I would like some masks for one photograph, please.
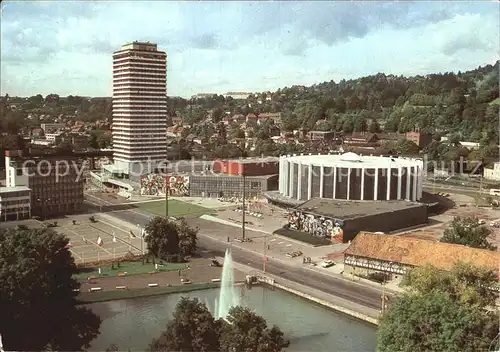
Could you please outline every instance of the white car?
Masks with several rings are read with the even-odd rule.
[[[334,262],[330,260],[325,260],[327,261],[323,261],[320,265],[322,266],[320,267],[327,268],[328,268],[334,265]]]

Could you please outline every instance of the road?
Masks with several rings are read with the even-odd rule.
[[[479,188],[477,188],[448,184],[437,183],[435,184],[431,182],[425,181],[424,180],[423,187],[427,190],[431,190],[435,189],[438,191],[442,190],[446,190],[450,192],[455,191],[461,193],[480,194],[488,194],[489,190],[484,189],[480,191]]]
[[[289,280],[364,306],[375,309],[379,309],[381,302],[380,295],[380,291],[374,288],[356,283],[352,283],[343,279],[313,271],[305,268],[293,267],[271,259],[266,265],[266,272],[281,278]],[[233,248],[230,244],[214,240],[209,237],[203,235],[203,229],[200,229],[199,244],[199,249],[211,256],[219,256],[223,257],[226,248],[232,248],[233,261],[251,267],[257,270],[262,270],[263,260],[262,256],[255,253],[237,248]],[[123,221],[140,225],[142,227],[146,225],[151,217],[148,213],[137,210],[124,210],[107,213]]]

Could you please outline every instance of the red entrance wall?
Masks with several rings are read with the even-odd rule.
[[[279,173],[279,162],[248,162],[230,161],[218,160],[214,161],[213,168],[214,173],[220,173],[228,175],[237,176],[241,175],[250,176],[257,176],[277,174]]]

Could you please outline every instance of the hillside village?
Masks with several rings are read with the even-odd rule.
[[[336,150],[378,155],[413,155],[426,153],[430,159],[448,162],[463,157],[472,160],[494,160],[498,155],[498,118],[499,114],[498,77],[499,62],[467,72],[434,74],[425,76],[405,77],[381,74],[348,81],[326,82],[308,87],[298,85],[279,89],[275,92],[254,93],[198,94],[189,98],[167,97],[169,114],[166,141],[171,159],[202,158],[233,158],[249,156],[328,152]],[[0,111],[2,140],[0,149],[18,148],[29,144],[34,147],[81,151],[112,148],[112,99],[107,97],[94,98],[74,96],[62,97],[52,93],[45,97],[39,94],[31,97],[0,97]]]

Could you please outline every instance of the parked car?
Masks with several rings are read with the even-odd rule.
[[[330,260],[326,260],[324,261],[319,265],[324,268],[328,268],[334,265],[334,262]]]

